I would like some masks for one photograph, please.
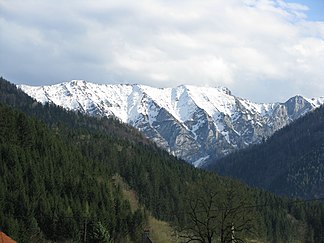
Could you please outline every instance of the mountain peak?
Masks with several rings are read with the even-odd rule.
[[[83,80],[72,80],[66,83],[70,84],[72,86],[76,86],[74,85],[79,86],[83,86],[87,84],[87,81]]]
[[[229,89],[222,87],[213,88],[188,85],[181,85],[174,88],[156,88],[144,85],[132,84],[112,84],[108,85],[90,83],[83,80],[73,80],[67,83],[48,86],[36,87],[22,85],[18,87],[40,102],[51,102],[70,110],[77,110],[93,116],[113,116],[139,129],[149,138],[173,154],[186,160],[191,163],[203,164],[203,159],[212,159],[224,156],[230,152],[261,141],[264,137],[268,137],[276,131],[324,102],[324,98],[312,100],[297,96],[290,99],[286,103],[258,104],[232,95]]]

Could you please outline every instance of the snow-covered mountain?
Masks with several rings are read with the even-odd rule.
[[[287,124],[324,103],[324,97],[315,99],[308,99],[301,96],[296,96],[283,103],[258,104],[232,95],[228,88],[213,88],[184,85],[173,88],[165,88],[161,89],[137,84],[130,85],[124,84],[111,85],[90,83],[82,80],[74,80],[69,82],[48,86],[37,87],[24,85],[18,85],[22,90],[42,103],[51,102],[70,110],[77,110],[93,116],[114,116],[140,130],[150,139],[173,154],[197,166],[201,165],[208,160],[218,158],[230,152],[259,142]]]

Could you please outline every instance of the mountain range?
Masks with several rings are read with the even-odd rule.
[[[233,216],[237,216],[237,208],[231,208],[238,203],[245,213],[244,218],[252,222],[252,228],[241,232],[236,230],[235,237],[244,237],[247,242],[321,242],[323,225],[323,205],[317,202],[294,201],[276,196],[263,190],[249,188],[238,182],[194,167],[168,154],[146,139],[135,129],[114,119],[101,118],[86,116],[77,111],[68,111],[56,105],[47,103],[42,105],[2,78],[0,78],[0,152],[0,199],[0,228],[20,242],[66,242],[79,241],[94,242],[100,236],[111,239],[115,242],[139,242],[141,238],[141,230],[153,226],[145,216],[145,211],[163,222],[159,226],[158,232],[165,227],[166,221],[178,229],[191,225],[189,206],[211,195],[216,195],[215,206],[218,210],[211,210],[219,214],[229,207],[234,213],[226,223],[226,229],[233,229]],[[139,204],[137,208],[133,208],[133,198],[124,196],[124,187],[117,185],[116,174],[135,192]],[[215,237],[216,241],[222,231],[217,226],[221,217],[214,217],[216,221],[212,224],[216,227]],[[174,242],[169,239],[162,241],[158,236],[154,241],[158,242]],[[203,206],[198,206],[198,210],[204,210]]]
[[[264,139],[270,136],[276,131],[324,103],[324,97],[310,99],[300,96],[293,97],[283,103],[256,103],[233,95],[229,89],[222,87],[213,88],[184,85],[173,88],[155,88],[143,85],[133,84],[96,84],[82,80],[71,80],[73,81],[47,86],[38,86],[18,85],[18,87],[41,103],[49,102],[73,111],[78,111],[93,116],[100,116],[115,117],[123,122],[127,123],[143,132],[145,136],[172,154],[198,167],[209,161],[214,161],[234,151],[245,148],[252,144],[260,143]]]

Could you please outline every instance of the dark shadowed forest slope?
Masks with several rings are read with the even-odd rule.
[[[250,185],[266,189],[278,194],[296,198],[302,198],[306,199],[313,198],[324,198],[324,107],[319,108],[296,121],[279,131],[262,144],[254,146],[245,150],[239,151],[206,166],[206,168],[217,173],[239,179]]]
[[[0,203],[0,224],[2,229],[19,242],[41,242],[47,239],[55,241],[63,241],[67,239],[81,240],[82,225],[87,219],[88,228],[88,238],[90,242],[96,239],[95,232],[100,230],[100,237],[104,237],[118,241],[129,238],[133,240],[137,239],[145,220],[143,211],[131,212],[129,203],[123,199],[121,190],[111,182],[112,171],[102,163],[90,159],[83,156],[78,148],[71,143],[64,142],[54,131],[50,131],[44,124],[29,118],[24,114],[0,105]]]
[[[252,239],[274,242],[321,242],[324,223],[324,206],[318,202],[308,203],[290,201],[260,190],[250,189],[241,183],[204,171],[196,169],[182,161],[178,160],[145,139],[137,131],[114,120],[92,118],[73,113],[51,105],[42,106],[1,78],[0,110],[0,227],[13,238],[20,242],[55,241],[63,242],[68,241],[77,242],[85,239],[89,242],[138,242],[147,220],[145,211],[151,212],[156,218],[170,222],[176,230],[188,237],[193,231],[193,221],[190,213],[194,202],[196,213],[205,220],[207,215],[202,211],[206,205],[200,203],[213,194],[212,212],[218,219],[222,215],[230,215],[221,222],[213,220],[217,240],[221,240],[221,234],[233,226],[234,219],[242,215],[248,220],[247,230],[237,231],[236,235],[248,241]],[[130,207],[128,201],[123,198],[120,188],[114,184],[115,174],[120,175],[136,194],[142,209],[133,212]],[[221,223],[227,227],[220,228]]]

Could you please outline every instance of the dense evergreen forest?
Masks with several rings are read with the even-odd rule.
[[[147,224],[146,216],[149,211],[157,218],[166,221],[173,225],[181,241],[195,240],[197,229],[206,242],[228,242],[235,228],[235,237],[248,242],[254,239],[266,242],[323,242],[324,214],[324,205],[318,202],[296,202],[276,196],[267,192],[249,188],[243,184],[193,167],[186,163],[173,157],[150,142],[134,129],[113,119],[90,118],[74,112],[68,112],[56,106],[39,104],[5,80],[0,79],[0,134],[0,227],[9,235],[20,242],[54,241],[91,242],[141,242],[141,233]],[[123,198],[121,190],[113,181],[116,174],[120,175],[136,193],[143,208],[132,212],[128,201]]]
[[[314,111],[309,113],[296,121],[280,130],[262,144],[254,146],[245,150],[239,151],[210,164],[206,168],[217,173],[239,179],[247,183],[252,186],[260,187],[278,194],[288,196],[292,198],[301,198],[305,199],[316,198],[324,198],[324,107],[320,107]]]
[[[0,154],[0,186],[1,190],[0,203],[0,226],[13,237],[21,242],[42,242],[45,238],[57,241],[68,239],[81,240],[82,236],[80,233],[85,222],[92,228],[88,230],[88,239],[90,243],[105,237],[119,242],[125,240],[126,235],[135,241],[144,222],[144,213],[140,211],[131,212],[129,203],[123,199],[120,189],[111,182],[112,172],[109,167],[84,157],[78,148],[71,143],[67,144],[53,131],[48,130],[45,125],[34,119],[27,118],[25,114],[16,112],[1,105],[0,110]]]

